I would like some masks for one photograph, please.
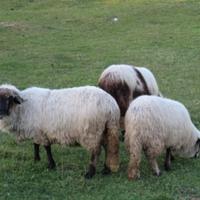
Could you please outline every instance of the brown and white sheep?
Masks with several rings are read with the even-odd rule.
[[[122,64],[118,64],[116,65],[112,65],[106,68],[102,73],[98,81],[98,84],[100,88],[101,88],[113,96],[117,102],[119,106],[121,114],[121,126],[123,129],[123,123],[125,114],[131,101],[141,95],[154,95],[161,96],[155,77],[149,69],[142,67],[137,67],[129,65]]]

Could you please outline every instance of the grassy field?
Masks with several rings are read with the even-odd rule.
[[[55,88],[85,85],[96,85],[99,75],[106,66],[115,63],[124,63],[142,66],[147,66],[154,72],[162,92],[165,96],[176,99],[184,103],[189,110],[196,126],[200,129],[200,22],[200,0],[194,0],[78,0],[0,0],[0,83],[14,83],[20,90],[30,86],[37,86]],[[97,200],[108,199],[121,199],[125,200],[150,199],[162,200],[167,199],[200,199],[200,160],[175,158],[171,172],[165,172],[162,166],[164,156],[160,157],[159,161],[163,174],[158,178],[152,175],[145,158],[141,162],[141,179],[134,182],[128,182],[126,171],[128,159],[123,143],[120,146],[120,169],[118,173],[108,176],[102,176],[100,172],[103,164],[103,154],[100,160],[97,170],[97,174],[93,179],[88,181],[83,178],[89,159],[89,154],[80,147],[62,147],[57,145],[53,145],[53,154],[58,166],[54,172],[46,169],[47,162],[45,153],[42,148],[42,161],[38,163],[33,162],[33,154],[31,142],[17,144],[14,137],[1,133],[0,138],[0,199],[61,199]],[[118,17],[118,21],[113,21],[114,17]]]

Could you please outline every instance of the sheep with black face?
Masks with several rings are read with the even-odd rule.
[[[35,160],[40,160],[39,149],[39,144],[44,145],[48,155],[49,168],[54,168],[55,164],[51,152],[51,144],[55,143],[64,144],[71,144],[78,142],[91,153],[91,159],[88,172],[85,174],[86,178],[90,178],[95,174],[97,161],[101,150],[101,146],[103,146],[106,154],[105,159],[105,165],[104,172],[117,171],[119,163],[118,162],[118,151],[119,147],[118,134],[120,111],[116,101],[107,93],[99,88],[91,86],[79,87],[53,90],[33,87],[20,91],[15,86],[9,85],[0,85],[0,127],[1,129],[15,134],[19,140],[29,139],[33,139],[35,150]]]

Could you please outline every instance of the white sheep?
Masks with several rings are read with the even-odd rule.
[[[39,144],[44,145],[46,149],[49,163],[49,168],[54,168],[55,164],[51,152],[51,144],[55,143],[64,144],[71,144],[78,142],[90,152],[91,152],[91,161],[88,172],[85,174],[86,178],[91,178],[95,173],[96,167],[96,163],[100,153],[102,144],[105,149],[106,156],[104,172],[106,173],[110,170],[115,172],[118,168],[118,150],[119,146],[118,135],[120,112],[119,108],[115,100],[107,93],[99,88],[91,86],[79,87],[53,90],[33,87],[20,91],[14,86],[10,85],[2,85],[0,88],[0,124],[1,129],[15,134],[19,140],[27,139],[33,139],[35,148],[35,160],[40,160],[39,151]]]
[[[131,101],[141,95],[154,95],[161,96],[155,77],[149,69],[142,67],[137,67],[129,65],[122,64],[118,64],[116,65],[112,65],[106,68],[102,73],[99,79],[98,84],[100,88],[101,88],[113,96],[117,102],[119,106],[121,113],[121,126],[123,129],[123,123],[125,114]]]
[[[141,151],[143,150],[155,174],[155,175],[159,176],[161,173],[158,166],[156,159],[164,150],[166,150],[165,169],[169,171],[171,164],[171,153],[174,155],[178,154],[179,156],[186,157],[194,157],[198,156],[200,145],[200,131],[196,128],[192,122],[189,114],[187,110],[184,105],[176,101],[165,98],[154,96],[150,96],[144,95],[134,100],[130,105],[125,116],[125,143],[128,151],[130,155],[130,159],[128,169],[128,179],[134,179],[139,177],[139,167],[141,156]]]

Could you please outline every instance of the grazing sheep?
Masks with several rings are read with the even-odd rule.
[[[104,91],[96,87],[89,86],[64,89],[53,90],[33,87],[20,91],[14,86],[10,85],[2,85],[0,88],[0,127],[6,131],[14,133],[19,140],[27,139],[33,139],[35,151],[35,160],[40,160],[39,151],[39,144],[44,145],[47,152],[49,168],[54,168],[55,164],[51,152],[51,144],[56,143],[69,145],[78,142],[90,152],[91,152],[91,162],[89,166],[89,169],[85,176],[87,178],[91,178],[95,173],[97,160],[99,156],[102,144],[105,149],[106,156],[105,161],[104,172],[117,171],[118,167],[118,149],[119,147],[118,134],[120,111],[117,104],[113,98]]]
[[[112,65],[105,69],[101,75],[98,82],[99,87],[101,88],[113,96],[117,102],[119,106],[121,113],[121,126],[123,129],[123,123],[125,114],[131,101],[141,95],[154,95],[161,96],[156,80],[154,76],[151,71],[146,68],[142,67],[135,67],[130,65],[120,64],[122,65],[117,64],[119,65]]]
[[[180,103],[176,101],[164,98],[153,96],[149,96],[146,95],[139,97],[131,103],[129,107],[125,116],[125,143],[128,151],[130,155],[130,159],[128,169],[128,179],[134,179],[139,177],[139,167],[141,156],[141,151],[143,150],[155,174],[155,175],[159,176],[161,173],[158,166],[156,159],[164,150],[166,150],[165,169],[169,171],[171,164],[171,153],[174,155],[178,154],[179,156],[186,157],[197,157],[199,152],[200,144],[200,131],[196,128],[192,122],[189,114],[186,108]]]

